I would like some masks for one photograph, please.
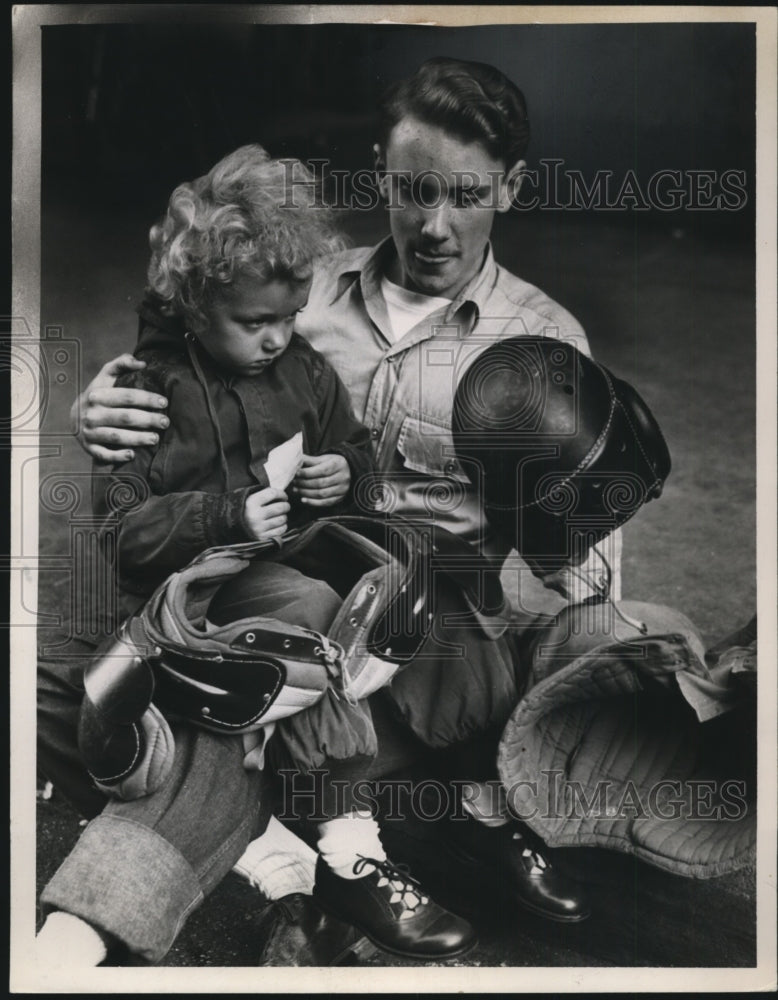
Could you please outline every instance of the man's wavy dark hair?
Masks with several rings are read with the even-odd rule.
[[[529,124],[525,99],[518,87],[496,68],[487,64],[444,57],[435,57],[424,62],[414,74],[390,86],[379,102],[378,137],[385,150],[390,131],[404,118],[413,117],[427,124],[442,127],[464,141],[480,141],[494,158],[502,159],[508,169],[525,154],[529,139]]]

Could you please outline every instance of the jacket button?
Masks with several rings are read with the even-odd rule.
[[[372,428],[371,431],[371,436],[374,438],[378,438],[379,434],[379,430],[376,428]]]

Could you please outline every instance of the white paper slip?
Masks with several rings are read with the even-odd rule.
[[[301,466],[303,459],[303,439],[301,430],[282,444],[272,449],[269,453],[265,466],[270,486],[277,489],[284,490],[292,480]]]

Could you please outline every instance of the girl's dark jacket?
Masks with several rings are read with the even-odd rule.
[[[304,454],[340,454],[347,460],[351,473],[350,495],[337,506],[309,510],[293,503],[288,524],[295,526],[320,515],[341,513],[350,508],[358,481],[374,469],[369,433],[353,414],[348,394],[329,362],[296,333],[284,353],[263,372],[243,378],[223,372],[186,333],[182,320],[165,316],[151,299],[139,306],[140,324],[136,356],[146,362],[146,369],[122,377],[117,384],[158,393],[167,397],[170,422],[156,446],[136,448],[133,460],[116,466],[94,465],[92,482],[94,514],[104,519],[103,550],[115,544],[122,616],[130,612],[169,574],[183,567],[208,547],[251,540],[242,515],[247,496],[269,485],[264,464],[271,450],[302,430]]]

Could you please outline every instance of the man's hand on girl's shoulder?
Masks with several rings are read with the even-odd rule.
[[[164,430],[170,422],[164,412],[168,400],[156,393],[138,389],[116,387],[117,378],[123,374],[145,368],[145,363],[127,353],[107,362],[74,402],[70,412],[71,428],[82,448],[96,461],[106,463],[126,462],[134,457],[133,447],[154,446],[159,440],[157,431]]]

